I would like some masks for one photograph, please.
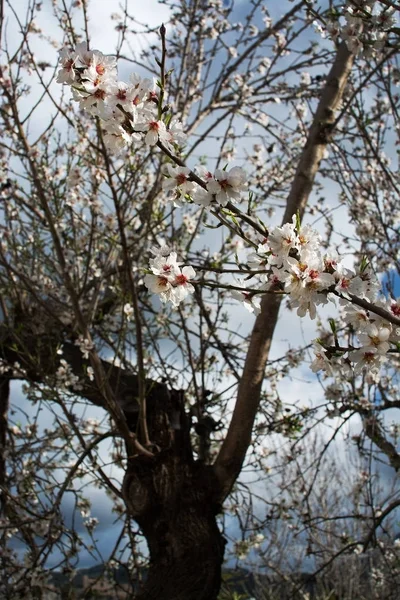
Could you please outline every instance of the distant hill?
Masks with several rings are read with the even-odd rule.
[[[223,580],[223,588],[226,593],[229,589],[230,594],[239,594],[246,598],[254,592],[255,588],[255,581],[251,572],[245,569],[240,568],[238,569],[224,569],[222,574]],[[99,564],[92,567],[80,569],[76,572],[72,580],[72,588],[77,591],[83,591],[84,584],[87,584],[88,580],[95,581],[101,578],[105,570],[104,564]],[[69,575],[57,571],[51,573],[50,578],[51,583],[57,591],[67,590],[71,590],[71,580]],[[129,586],[131,582],[128,569],[121,565],[114,569],[113,575],[115,583],[121,586]],[[143,569],[138,579],[143,580],[146,576],[146,569]],[[107,598],[102,595],[101,598]]]
[[[316,577],[307,572],[288,573],[280,575],[272,573],[266,574],[254,573],[244,568],[225,568],[222,572],[223,581],[219,600],[298,600],[308,595],[310,600],[319,600],[329,598],[347,598],[357,600],[362,597],[366,600],[377,598],[374,573],[383,571],[385,578],[384,595],[380,596],[386,600],[399,600],[400,574],[397,569],[391,570],[379,549],[373,549],[367,553],[360,555],[346,555],[325,572]],[[112,574],[112,578],[102,578],[106,567],[100,564],[89,568],[77,570],[72,580],[66,573],[54,572],[50,576],[50,581],[57,598],[82,598],[84,589],[90,589],[90,595],[86,593],[85,598],[97,598],[107,600],[118,598],[125,600],[132,597],[132,585],[129,570],[124,566],[117,567]],[[146,568],[137,573],[137,585],[146,578]]]

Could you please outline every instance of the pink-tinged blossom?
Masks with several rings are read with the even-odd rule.
[[[155,84],[154,79],[144,78],[140,77],[138,74],[134,73],[130,75],[130,80],[131,84],[130,89],[131,100],[133,105],[137,106],[141,103],[152,98],[155,90]]]
[[[316,305],[327,303],[327,294],[335,283],[335,269],[338,263],[332,259],[329,264],[323,259],[319,248],[321,239],[318,233],[309,226],[303,226],[297,231],[297,220],[294,216],[291,222],[279,227],[275,227],[270,233],[266,241],[258,247],[258,254],[265,257],[266,253],[271,252],[267,259],[268,265],[272,266],[272,273],[265,288],[269,289],[278,285],[283,285],[286,292],[290,294],[291,303],[293,307],[297,307],[298,316],[304,316],[308,313],[313,320],[316,316]]]
[[[326,273],[322,271],[320,267],[314,267],[312,266],[307,269],[306,276],[305,286],[306,290],[319,291],[325,290],[325,291],[329,290],[330,286],[334,284],[334,278],[332,274]]]
[[[377,348],[370,348],[368,349],[362,348],[349,352],[348,356],[350,361],[355,364],[353,366],[355,374],[360,374],[363,370],[367,370],[374,375],[378,374],[383,359],[383,355],[378,353]]]
[[[75,45],[75,50],[77,57],[77,67],[89,67],[92,62],[94,51],[88,50],[87,42],[81,42]]]
[[[325,267],[325,270],[331,273],[332,273],[337,270],[338,266],[339,260],[336,254],[335,253],[331,253],[330,255],[326,254],[323,258],[324,263]]]
[[[316,306],[319,305],[325,305],[328,301],[326,295],[322,293],[318,293],[313,291],[314,292],[309,292],[301,296],[296,297],[291,303],[292,307],[297,308],[297,316],[304,317],[308,313],[310,318],[313,320],[317,317]]]
[[[215,196],[216,202],[222,206],[225,206],[231,200],[235,201],[240,199],[242,191],[246,189],[247,184],[245,171],[239,167],[234,167],[229,172],[218,169],[216,171],[213,179],[209,179],[207,186],[207,191]]]
[[[285,286],[285,291],[288,291],[292,301],[292,305],[298,307],[297,314],[304,317],[308,311],[312,320],[316,317],[316,305],[327,303],[326,294],[318,293],[328,289],[334,281],[333,275],[322,272],[323,264],[317,256],[311,256],[304,255],[305,262],[300,262],[290,257],[287,259],[286,268],[284,270],[287,274],[284,280]]]
[[[259,270],[266,267],[267,262],[266,258],[262,258],[259,254],[258,252],[252,252],[248,253],[246,261],[248,266],[252,269]],[[257,248],[260,248],[260,244],[259,247]]]
[[[115,154],[119,154],[127,149],[135,141],[140,141],[140,134],[134,133],[131,134],[127,132],[125,128],[116,121],[105,121],[104,124],[105,131],[104,142],[108,149]]]
[[[208,169],[201,165],[197,165],[195,168],[196,173],[201,177],[206,184],[214,179],[213,175]]]
[[[391,330],[389,326],[385,327],[379,327],[375,324],[369,324],[365,329],[365,330],[358,334],[359,341],[363,346],[364,351],[374,350],[381,355],[386,354],[389,349],[389,345],[388,340],[390,336]]]
[[[124,306],[123,310],[126,317],[128,321],[130,320],[133,315],[134,311],[133,307],[128,303],[127,302]]]
[[[180,146],[184,144],[188,136],[183,132],[183,126],[182,122],[176,119],[172,119],[170,123],[166,132],[165,141],[166,146],[172,151],[174,150],[174,146],[176,145]]]
[[[167,136],[167,132],[165,124],[161,121],[152,116],[146,117],[141,116],[135,126],[136,131],[146,132],[145,140],[144,140],[147,145],[151,146],[155,145],[158,141],[165,142]]]
[[[292,258],[288,257],[285,269],[281,270],[282,271],[281,279],[285,286],[285,290],[294,298],[298,297],[304,294],[305,282],[305,277],[304,272],[307,268],[307,266]]]
[[[189,180],[190,169],[186,167],[175,167],[169,163],[166,167],[166,173],[170,177],[165,179],[162,184],[163,189],[167,190],[171,190],[176,189],[183,195],[191,193],[194,187],[194,183]]]
[[[400,297],[395,301],[393,301],[393,300],[389,302],[389,309],[390,311],[395,317],[400,318]]]
[[[321,237],[319,233],[309,225],[307,223],[305,226],[301,225],[299,230],[297,233],[297,246],[300,253],[305,252],[315,252],[319,250],[321,243]],[[295,217],[293,217],[293,223],[295,226]]]
[[[344,312],[344,317],[345,321],[353,327],[356,332],[359,332],[363,330],[368,326],[370,322],[368,312],[360,307],[354,305],[346,304]]]
[[[169,293],[172,287],[171,283],[168,278],[169,277],[159,275],[147,274],[144,279],[144,283],[148,289],[152,292],[160,295],[162,301],[165,302],[168,300],[167,294]]]
[[[374,56],[376,50],[382,50],[387,42],[387,33],[396,21],[393,16],[395,8],[380,7],[378,2],[369,2],[363,1],[359,6],[353,5],[351,6],[347,5],[343,14],[343,20],[331,22],[328,21],[325,28],[314,22],[314,25],[324,38],[328,32],[332,40],[336,41],[340,35],[346,42],[348,49],[355,54],[363,53],[365,58]],[[374,11],[372,10],[374,4],[376,5]]]
[[[177,262],[177,252],[169,252],[168,255],[162,254],[163,253],[156,254],[155,258],[151,258],[149,262],[151,270],[154,274],[169,277],[171,280],[174,279],[175,273],[179,273],[179,265]]]
[[[115,57],[107,56],[98,51],[93,51],[90,63],[84,71],[82,75],[82,79],[87,79],[92,81],[99,80],[103,80],[114,81],[117,75],[116,65],[117,65]]]
[[[314,343],[314,347],[313,350],[315,357],[313,361],[310,366],[311,370],[315,373],[322,370],[326,372],[327,374],[331,375],[333,370],[332,365],[327,355],[327,350],[319,343]]]
[[[381,29],[385,31],[389,30],[391,28],[396,25],[396,19],[395,14],[396,8],[394,6],[383,9],[379,14],[372,15],[371,21],[375,25],[378,30]]]
[[[136,115],[136,107],[132,101],[133,90],[129,88],[125,82],[114,82],[109,85],[107,100],[108,105],[112,110],[116,109],[117,105],[120,105],[125,111],[130,112]]]
[[[237,287],[243,287],[243,291],[237,290],[231,290],[232,297],[242,303],[245,308],[251,313],[258,315],[261,311],[261,299],[259,295],[256,295],[252,292],[246,292],[246,282],[242,280],[238,279],[234,282]]]
[[[192,197],[194,202],[200,206],[207,207],[211,205],[213,198],[212,194],[208,191],[200,186],[201,185],[196,184],[193,190]],[[214,179],[213,174],[207,169],[203,165],[198,165],[195,167],[195,171],[203,181],[207,184]]]
[[[171,299],[172,304],[176,306],[190,293],[194,293],[194,288],[190,281],[192,279],[196,276],[194,269],[190,266],[186,266],[182,268],[181,273],[176,274],[175,278],[173,282],[173,287],[174,293]]]
[[[334,272],[335,284],[335,290],[344,297],[350,300],[349,292],[351,283],[355,275],[355,273],[339,264],[340,265],[336,265],[336,268]]]
[[[297,237],[293,223],[287,223],[281,227],[275,227],[270,233],[268,237],[268,244],[272,254],[269,259],[269,264],[275,264],[278,266],[282,266],[284,262],[286,262],[289,256],[290,251],[296,249],[297,241]]]
[[[75,188],[81,184],[82,180],[82,169],[77,166],[72,168],[71,168],[68,174],[67,181],[67,185],[68,189]]]
[[[361,273],[353,278],[349,286],[349,292],[354,295],[367,300],[374,301],[377,293],[380,289],[380,285],[375,275],[368,270],[365,270]]]
[[[212,195],[201,187],[199,185],[195,185],[191,195],[193,202],[201,206],[205,207],[205,208],[210,206],[212,202]]]
[[[59,52],[60,57],[59,60],[61,61],[62,67],[58,72],[56,82],[62,84],[73,84],[76,79],[76,74],[74,68],[77,57],[77,53],[73,51],[66,47],[63,47]]]
[[[105,110],[105,102],[107,98],[109,88],[107,83],[101,83],[96,87],[90,89],[93,91],[85,90],[90,93],[86,94],[79,90],[72,88],[72,92],[74,100],[79,102],[79,105],[82,110],[90,110],[93,114],[97,114],[100,111]]]
[[[277,267],[272,267],[270,273],[268,277],[268,281],[262,289],[268,290],[278,288],[285,284],[286,279],[287,281],[288,274],[284,270],[276,268]]]
[[[185,227],[187,232],[191,235],[195,233],[198,226],[198,220],[194,217],[187,214],[184,214],[182,218],[182,223]]]
[[[191,266],[186,266],[181,269],[176,260],[177,256],[175,252],[171,252],[167,257],[161,254],[157,254],[154,259],[150,259],[150,266],[152,273],[145,276],[144,282],[147,288],[154,293],[159,294],[161,301],[165,303],[169,301],[176,307],[189,294],[194,292],[194,288],[190,281],[197,275]]]
[[[148,274],[143,281],[150,291],[159,294],[161,301],[165,303],[169,301],[176,307],[190,293],[194,293],[194,288],[190,281],[195,276],[195,272],[192,267],[188,266],[183,268],[180,272],[174,274],[174,278],[172,280],[170,276],[154,275]]]
[[[74,389],[78,390],[82,388],[82,386],[79,381],[79,379],[73,372],[71,366],[67,363],[65,359],[60,359],[60,365],[57,370],[55,375],[57,381],[57,385],[65,389],[71,387]]]
[[[160,256],[167,257],[172,251],[170,247],[162,242],[160,242],[160,246],[152,246],[150,249],[151,255],[152,253],[155,257]]]

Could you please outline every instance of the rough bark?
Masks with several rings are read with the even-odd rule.
[[[3,374],[0,378],[0,518],[5,511],[7,497],[5,492],[6,488],[6,439],[7,433],[9,401],[10,385],[10,378]]]
[[[251,437],[254,421],[259,405],[264,373],[277,320],[282,297],[266,293],[261,304],[261,312],[257,318],[251,335],[249,347],[241,380],[239,386],[237,400],[227,435],[215,463],[215,469],[223,491],[221,501],[229,494],[241,470],[246,453],[251,441]],[[335,121],[335,112],[340,105],[353,62],[353,58],[343,41],[338,49],[334,63],[327,78],[314,119],[309,131],[306,143],[301,154],[296,172],[287,201],[286,208],[282,223],[290,222],[293,215],[298,212],[302,218],[321,161],[332,134]]]
[[[216,600],[220,589],[222,564],[225,543],[216,523],[216,515],[219,511],[217,482],[211,467],[193,459],[189,434],[190,426],[184,408],[184,393],[175,391],[170,392],[165,388],[164,393],[159,393],[149,406],[148,421],[150,436],[160,450],[152,459],[141,455],[130,458],[123,486],[123,495],[128,511],[139,525],[147,540],[150,556],[150,566],[144,586],[137,596],[137,600]]]
[[[365,433],[369,438],[380,450],[387,458],[390,465],[394,468],[397,473],[400,469],[400,453],[397,451],[395,446],[388,440],[384,434],[383,429],[376,415],[370,414],[363,419],[363,426]]]

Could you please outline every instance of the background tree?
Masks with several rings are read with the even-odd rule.
[[[89,3],[29,3],[25,15],[7,2],[2,2],[2,48],[7,64],[2,65],[2,238],[0,250],[1,328],[1,493],[4,597],[46,594],[46,563],[58,552],[63,570],[72,570],[83,542],[62,506],[68,496],[84,517],[92,553],[96,552],[94,519],[84,489],[92,479],[111,496],[125,526],[110,559],[128,562],[133,587],[142,574],[139,530],[146,539],[150,557],[148,575],[137,599],[215,599],[219,593],[225,538],[216,520],[224,505],[235,509],[236,483],[243,468],[265,474],[272,440],[289,440],[284,462],[271,462],[279,471],[295,460],[297,476],[303,479],[305,500],[296,499],[307,528],[316,527],[306,502],[317,487],[328,441],[311,458],[311,469],[301,467],[302,441],[321,422],[333,415],[332,440],[348,420],[359,417],[358,447],[398,470],[397,429],[389,429],[383,414],[399,407],[396,385],[400,316],[395,294],[398,269],[398,176],[395,151],[399,77],[394,3],[285,3],[283,17],[256,0],[245,7],[193,0],[169,5],[169,19],[159,36],[128,13],[114,16],[118,38],[114,58],[92,50]],[[302,348],[290,346],[279,360],[269,358],[282,298],[288,299],[287,310],[315,317],[316,307],[328,300],[337,296],[338,308],[323,312],[313,369],[326,369],[321,382],[330,406],[297,404],[280,396],[279,381],[293,376],[309,358],[309,339]],[[399,504],[397,491],[386,494],[377,517],[374,493],[363,517],[361,538],[348,543],[366,551]],[[21,406],[10,404],[10,381],[24,380],[24,393],[35,411],[24,418]],[[235,297],[257,316],[250,336],[239,328]],[[42,17],[54,19],[61,35],[55,42],[39,25]],[[303,221],[310,218],[326,228],[323,242]],[[125,86],[116,79],[116,60],[126,75],[139,71]],[[144,50],[136,51],[129,43],[143,35],[150,36]],[[91,406],[102,408],[98,421],[87,415]],[[342,550],[322,556],[321,567]],[[23,543],[24,560],[15,548],[16,539]],[[376,277],[387,295],[377,296]],[[248,171],[226,165],[234,159]],[[42,423],[44,409],[54,422]],[[56,63],[55,45],[60,49],[61,65]],[[334,215],[346,215],[346,228]],[[43,43],[53,50],[45,59]],[[160,292],[162,305],[150,292]]]

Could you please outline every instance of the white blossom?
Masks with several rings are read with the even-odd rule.
[[[150,268],[153,273],[145,275],[144,283],[149,290],[159,295],[162,302],[171,302],[176,308],[184,298],[189,294],[194,292],[194,288],[190,281],[197,275],[191,266],[186,266],[181,268],[177,262],[177,256],[175,252],[171,252],[167,257],[160,254],[156,255],[154,259],[150,259]]]
[[[83,357],[83,358],[88,359],[89,357],[89,352],[94,348],[94,344],[92,342],[80,335],[76,341],[75,340],[75,345],[77,345],[82,353]]]
[[[126,303],[123,310],[125,315],[126,316],[128,321],[130,320],[134,312],[134,310],[132,306],[128,303]]]
[[[226,171],[219,169],[216,170],[214,175],[207,183],[207,191],[211,194],[215,196],[216,202],[222,206],[224,206],[231,200],[239,200],[241,196],[241,192],[245,190],[247,185],[245,171],[239,167],[233,167],[230,171]]]

